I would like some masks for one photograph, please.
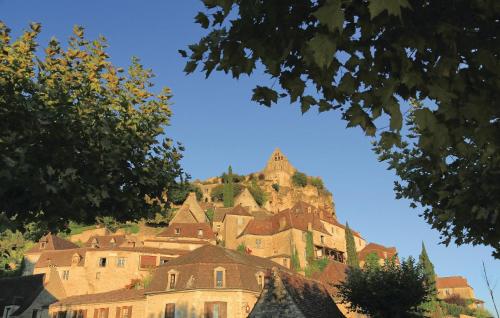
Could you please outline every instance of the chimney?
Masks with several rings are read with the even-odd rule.
[[[312,231],[312,223],[310,222],[308,222],[308,231]]]

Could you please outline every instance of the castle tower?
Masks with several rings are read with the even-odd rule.
[[[265,168],[264,167],[263,173],[265,176],[266,180],[270,180],[283,186],[287,186],[290,185],[291,178],[296,170],[290,163],[286,157],[279,148],[276,148],[270,157]]]

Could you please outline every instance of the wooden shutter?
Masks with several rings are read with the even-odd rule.
[[[220,318],[227,318],[227,303],[225,302],[219,302],[219,314]]]
[[[165,318],[175,318],[175,303],[167,303],[165,309]]]
[[[213,318],[213,303],[209,302],[205,302],[204,314],[205,312],[204,318]]]
[[[87,309],[83,310],[82,311],[82,318],[87,318]]]
[[[94,309],[94,318],[99,318],[99,309]]]
[[[143,268],[149,268],[156,267],[156,261],[157,257],[153,255],[141,255],[140,258],[140,267]]]
[[[116,307],[116,318],[120,318],[121,316],[121,307]]]
[[[128,318],[132,318],[132,306],[128,306]]]

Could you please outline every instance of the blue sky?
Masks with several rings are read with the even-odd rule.
[[[172,109],[174,113],[171,124],[166,131],[167,135],[183,143],[186,148],[183,166],[195,178],[204,178],[220,174],[230,163],[236,173],[248,173],[262,169],[274,148],[280,147],[294,166],[310,175],[321,176],[334,196],[338,216],[341,222],[347,221],[368,240],[390,246],[396,246],[401,256],[418,256],[423,240],[439,275],[464,275],[473,287],[478,298],[485,300],[488,308],[493,309],[482,275],[481,261],[485,261],[491,279],[500,284],[500,262],[493,259],[489,248],[477,246],[444,246],[439,244],[439,234],[418,217],[419,211],[411,209],[407,201],[395,199],[393,191],[394,172],[386,170],[386,164],[378,162],[376,156],[371,150],[370,140],[358,129],[345,129],[346,125],[335,112],[318,114],[314,109],[303,116],[297,105],[291,105],[285,101],[272,108],[263,107],[250,101],[252,88],[258,83],[270,82],[264,74],[257,72],[251,78],[233,79],[228,75],[215,73],[207,80],[200,72],[187,77],[182,71],[185,63],[177,51],[196,41],[204,32],[194,21],[194,15],[202,8],[200,0],[168,1],[55,1],[14,1],[0,0],[0,19],[8,25],[16,36],[33,21],[42,23],[42,33],[39,42],[43,48],[52,35],[64,42],[70,35],[74,24],[85,26],[87,37],[92,39],[101,34],[107,38],[110,47],[108,51],[114,64],[127,67],[132,56],[138,56],[145,66],[154,70],[157,86],[169,86],[174,93]],[[500,285],[495,290],[496,299],[500,302]]]

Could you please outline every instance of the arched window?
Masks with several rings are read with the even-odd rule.
[[[261,290],[262,289],[264,288],[265,281],[265,277],[263,272],[260,271],[255,274],[257,280],[258,286],[259,286]]]

